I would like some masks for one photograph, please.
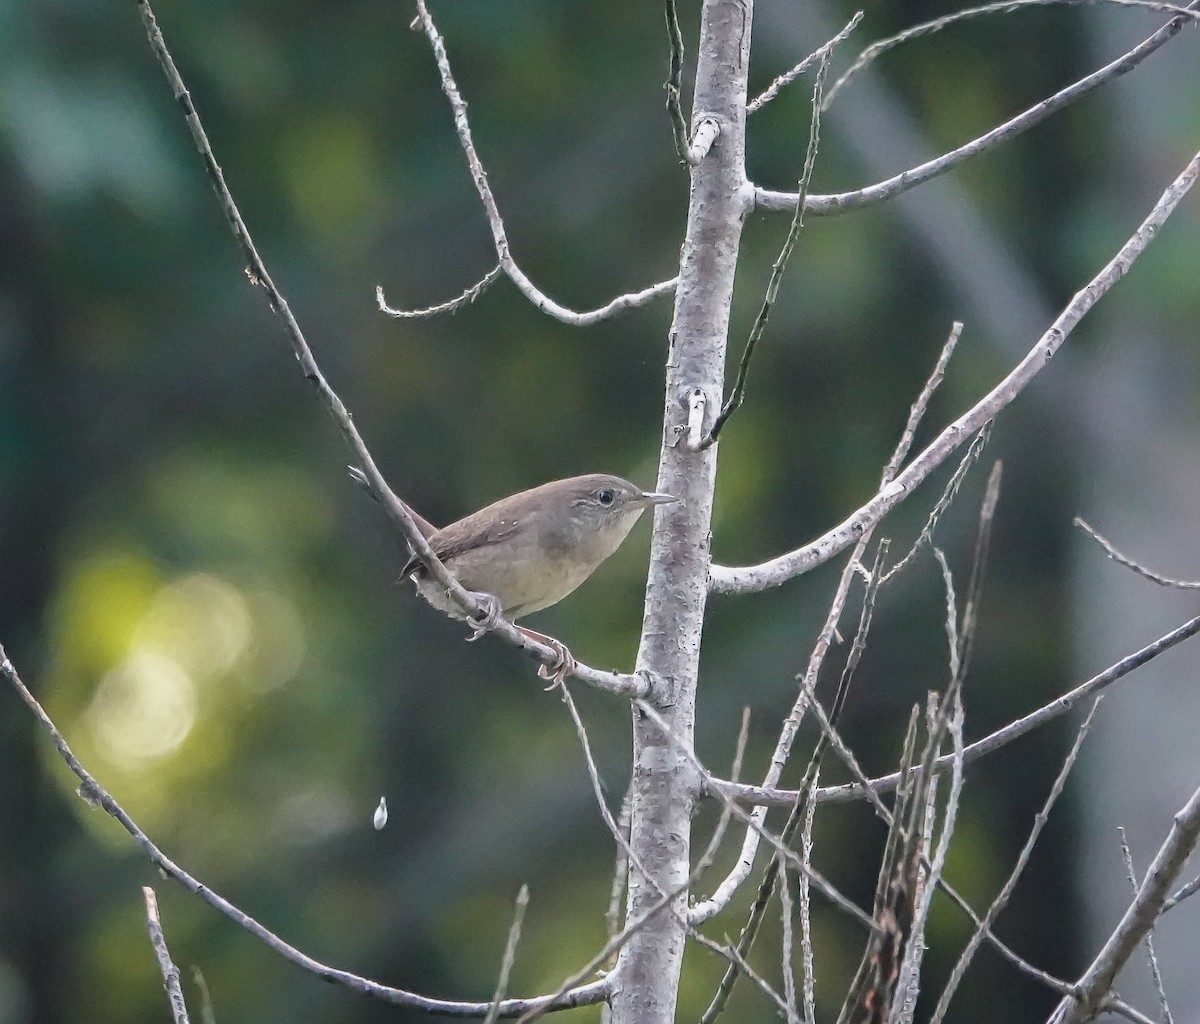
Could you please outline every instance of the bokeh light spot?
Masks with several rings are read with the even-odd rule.
[[[87,719],[97,751],[111,762],[125,769],[136,769],[172,754],[183,743],[196,720],[197,708],[195,688],[187,672],[175,660],[147,651],[138,651],[110,670],[101,680],[87,712]]]

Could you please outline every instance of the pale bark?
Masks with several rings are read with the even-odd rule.
[[[655,678],[654,701],[671,731],[691,745],[700,644],[710,559],[710,523],[718,446],[695,453],[684,442],[691,391],[701,389],[708,411],[720,409],[729,316],[742,227],[752,193],[744,174],[744,127],[752,0],[706,0],[703,11],[691,125],[713,120],[720,130],[707,155],[692,169],[689,213],[667,361],[664,429],[657,487],[682,498],[682,503],[658,510],[637,668]],[[635,857],[652,879],[631,871],[626,917],[634,920],[656,902],[661,892],[681,887],[689,877],[690,821],[700,789],[700,776],[682,751],[657,725],[634,710],[634,776],[630,841]],[[680,894],[674,913],[663,912],[636,934],[622,952],[611,995],[612,1024],[666,1024],[673,1021],[685,940],[686,894]]]

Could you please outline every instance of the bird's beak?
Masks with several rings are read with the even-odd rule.
[[[642,492],[641,499],[645,504],[652,505],[666,504],[681,501],[677,497],[666,493],[650,492]]]

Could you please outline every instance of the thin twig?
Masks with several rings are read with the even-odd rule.
[[[629,838],[633,790],[632,779],[623,799],[617,822],[620,834],[625,839],[625,843],[618,843],[609,903],[605,918],[607,935],[610,940],[620,931],[620,915],[621,905],[625,890],[629,861],[628,856],[625,851]]]
[[[528,885],[523,883],[516,898],[513,917],[501,963],[494,995],[483,1024],[495,1024],[508,985],[509,977],[515,958],[516,948],[520,938],[524,917],[529,901]]]
[[[1194,2],[1185,9],[1192,14],[1180,15],[1117,59],[962,146],[880,182],[854,191],[828,195],[809,195],[806,200],[806,211],[814,215],[833,215],[888,200],[947,172],[965,159],[1001,145],[1020,133],[1032,128],[1071,103],[1111,80],[1130,71],[1172,38],[1191,21],[1200,3]],[[755,207],[789,212],[794,206],[797,193],[779,192],[756,187],[754,191]]]
[[[684,54],[684,45],[677,15],[675,0],[665,0],[665,17],[670,47],[669,76],[665,86],[667,96],[666,107],[670,119],[676,152],[681,161],[685,160],[688,147],[688,127],[681,108],[681,89]]]
[[[1166,996],[1158,960],[1153,946],[1153,934],[1150,930],[1146,935],[1145,942],[1149,966],[1160,1004],[1161,1024],[1174,1024],[1173,1016]],[[1136,897],[1138,885],[1131,852],[1124,827],[1118,826],[1117,830],[1120,838],[1120,844],[1129,882],[1134,895]]]
[[[884,583],[889,581],[906,567],[926,543],[931,542],[935,530],[941,518],[953,502],[968,472],[979,458],[990,439],[991,423],[989,422],[977,433],[966,453],[960,461],[938,500],[930,512],[920,533],[906,554],[888,569],[884,577]]]
[[[1165,901],[1163,909],[1164,913],[1172,909],[1180,903],[1194,895],[1200,890],[1200,876],[1183,886],[1173,894]]]
[[[778,878],[777,888],[780,898],[781,931],[782,935],[780,955],[781,968],[784,984],[784,994],[787,1024],[799,1024],[799,1017],[797,1011],[796,988],[793,964],[794,933],[793,928],[793,905],[786,866],[780,861],[777,868]]]
[[[859,539],[841,574],[827,615],[813,647],[796,700],[784,721],[762,788],[769,789],[780,779],[815,688],[822,665],[835,636],[853,581],[862,569],[862,559],[872,539],[873,529],[867,529]],[[881,487],[890,484],[899,466],[907,455],[914,433],[942,379],[958,338],[958,331],[952,330],[928,379],[911,408],[906,427],[881,475]],[[719,913],[749,876],[758,848],[758,832],[748,827],[738,862],[709,899],[692,907],[690,918],[695,924]],[[868,622],[871,596],[868,592],[860,618],[858,633],[839,686],[842,698],[848,681],[847,671],[853,671],[860,637],[865,640],[864,626]],[[867,590],[878,585],[881,554],[886,548],[877,551]],[[765,819],[766,808],[755,809],[751,820],[759,827]],[[760,889],[760,899],[765,907],[764,887],[769,888],[770,879],[766,878]],[[807,892],[803,887],[807,875],[801,871],[802,896],[807,900]],[[820,751],[814,751],[814,762],[819,762]],[[789,805],[794,806],[801,797],[797,794]]]
[[[1200,789],[1196,789],[1183,808],[1175,814],[1169,834],[1150,865],[1134,899],[1096,958],[1077,984],[1073,993],[1062,1001],[1050,1018],[1053,1024],[1081,1024],[1094,1018],[1112,987],[1116,976],[1161,915],[1170,889],[1195,849],[1200,835]]]
[[[761,93],[747,104],[747,115],[753,114],[775,98],[781,90],[819,61],[824,61],[830,56],[834,48],[846,39],[863,18],[865,12],[857,11],[844,28],[828,41],[788,71],[778,77]]]
[[[815,1000],[815,961],[811,917],[811,899],[807,876],[801,873],[798,878],[801,928],[801,952],[803,971],[804,1019],[807,1024],[816,1024]],[[806,791],[804,802],[804,818],[801,834],[801,859],[806,866],[811,866],[813,842],[813,831],[816,803],[810,796],[818,785],[820,768],[816,766],[812,776],[812,784]]]
[[[1017,397],[1046,365],[1097,301],[1125,274],[1158,233],[1162,226],[1200,175],[1200,153],[1195,154],[1178,177],[1169,185],[1144,221],[1100,272],[1075,296],[1017,366],[965,414],[952,423],[887,486],[843,522],[813,542],[757,566],[730,568],[715,565],[710,568],[710,588],[715,592],[753,592],[777,586],[823,562],[855,543],[867,528],[872,527],[905,498],[954,451]]]
[[[961,631],[960,672],[965,676],[969,665],[977,634],[983,582],[987,565],[993,527],[1000,494],[1003,466],[1002,461],[998,460],[993,463],[987,482],[979,516],[975,551]]]
[[[1048,6],[1108,4],[1170,14],[1194,19],[1199,16],[1185,7],[1156,0],[1006,0],[999,2],[965,9],[925,22],[873,43],[864,49],[847,70],[831,87],[826,98],[826,106],[830,105],[837,94],[853,76],[888,51],[906,42],[931,35],[960,22],[984,15],[1011,13],[1025,9]]]
[[[112,796],[91,775],[74,754],[60,731],[20,678],[14,666],[0,645],[0,672],[34,714],[67,765],[80,781],[79,794],[90,806],[100,807],[120,824],[156,867],[239,925],[285,959],[317,977],[382,1001],[452,1017],[485,1017],[491,1003],[436,999],[385,985],[357,975],[325,965],[290,945],[255,919],[190,874],[165,855]],[[533,1008],[559,1010],[603,1002],[609,994],[610,984],[606,978],[556,995],[504,1000],[500,1005],[499,1017],[517,1017]]]
[[[432,306],[410,310],[390,307],[386,302],[382,286],[377,286],[376,291],[377,304],[381,311],[395,318],[410,319],[430,318],[445,313],[454,313],[465,306],[475,302],[503,272],[502,266],[498,263],[478,281],[453,299]]]
[[[1150,581],[1166,587],[1188,590],[1200,589],[1200,582],[1173,578],[1157,573],[1122,553],[1109,541],[1078,515],[1073,519],[1073,524],[1081,529],[1099,544],[1110,558],[1132,570],[1137,574]]]
[[[803,226],[804,198],[807,194],[819,146],[821,98],[828,67],[829,56],[824,54],[815,77],[812,96],[809,138],[804,164],[798,187],[798,196],[789,230],[779,254],[773,265],[763,301],[749,334],[740,360],[734,385],[728,399],[716,417],[706,437],[692,449],[700,452],[715,443],[724,425],[744,401],[746,384],[749,367],[758,343],[765,331],[771,310],[776,300],[784,271],[796,244]]]
[[[144,886],[143,891],[146,913],[148,932],[171,1007],[174,1024],[189,1024],[189,1017],[180,982],[180,972],[170,955],[161,924],[156,894],[150,886]]]
[[[773,787],[782,775],[803,718],[811,701],[819,673],[834,637],[862,556],[871,539],[869,534],[861,538],[840,576],[830,608],[810,655],[797,698],[784,722],[763,783],[765,787]],[[766,816],[766,807],[758,807],[753,811],[738,861],[710,898],[693,905],[688,919],[694,924],[699,924],[721,912],[750,874],[759,845],[759,832]],[[795,807],[798,794],[790,804]]]
[[[835,906],[852,918],[870,929],[875,926],[866,913],[842,894],[817,869],[802,864],[799,856],[778,837],[752,820],[750,815],[719,789],[713,788],[712,793],[731,809],[732,816],[750,827],[796,870],[804,873],[818,890]],[[708,786],[713,777],[696,755],[690,744],[682,737],[675,733],[657,709],[644,700],[637,700],[634,705],[661,730],[663,734],[684,756],[701,776],[702,783]],[[708,917],[699,918],[689,915],[689,923],[696,924]]]
[[[211,996],[203,971],[197,965],[191,968],[193,981],[200,994],[200,1018],[203,1024],[217,1024]]]
[[[954,321],[933,369],[912,405],[902,434],[884,471],[882,483],[886,485],[894,479],[908,455],[920,424],[937,390],[943,381],[950,361],[965,325],[960,321]]]
[[[941,1024],[956,990],[975,953],[984,940],[985,929],[990,930],[1000,912],[1006,907],[1024,868],[1075,763],[1102,697],[1097,697],[1093,702],[1041,809],[1038,813],[1024,845],[1007,879],[985,914],[981,926],[976,929],[956,964],[935,1008],[930,1024]]]
[[[739,950],[732,946],[718,943],[698,933],[694,937],[699,944],[725,959],[741,974],[748,978],[760,991],[770,999],[779,1013],[787,1019],[788,1015],[788,1007],[784,998],[769,985],[749,964]],[[701,1018],[701,1024],[712,1024],[715,1017],[710,1018],[706,1015]]]

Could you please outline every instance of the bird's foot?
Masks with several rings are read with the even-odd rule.
[[[484,592],[467,591],[483,606],[480,615],[467,619],[473,630],[472,635],[467,638],[467,642],[474,642],[498,625],[502,618],[503,610],[499,600],[496,595]]]
[[[539,666],[538,673],[539,678],[550,680],[550,684],[544,688],[549,691],[563,684],[567,675],[574,671],[577,663],[570,651],[562,642],[551,636],[518,625],[516,628],[527,637],[550,648],[555,654],[555,661],[545,662]]]

